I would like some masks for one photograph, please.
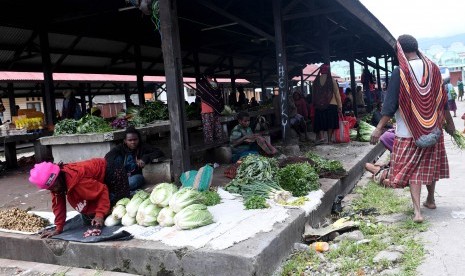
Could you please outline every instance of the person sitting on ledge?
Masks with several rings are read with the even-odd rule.
[[[250,115],[246,112],[238,112],[237,117],[239,124],[232,129],[230,137],[230,142],[232,149],[233,156],[231,161],[235,162],[240,159],[240,158],[250,154],[258,154],[260,148],[266,155],[271,156],[275,155],[277,151],[264,137],[257,133],[254,134],[250,126]]]
[[[122,198],[129,196],[128,191],[131,195],[138,189],[139,189],[146,183],[141,170],[154,159],[159,158],[164,156],[163,152],[159,149],[150,145],[141,142],[141,133],[132,126],[129,126],[125,132],[125,137],[122,144],[115,147],[108,152],[105,157],[109,165],[109,172],[107,175],[108,179],[106,182],[110,188],[110,198],[112,202],[115,202]],[[120,175],[125,175],[125,179]]]

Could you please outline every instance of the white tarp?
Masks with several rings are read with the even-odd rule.
[[[195,248],[208,247],[215,250],[221,250],[232,246],[236,243],[246,240],[254,236],[260,232],[268,232],[272,230],[274,224],[283,222],[289,217],[288,208],[270,202],[270,208],[254,210],[245,210],[241,197],[237,197],[219,188],[218,192],[222,199],[222,203],[208,208],[214,217],[215,223],[206,226],[191,230],[180,230],[175,227],[162,227],[158,226],[152,227],[144,227],[136,225],[121,228],[131,233],[137,239],[160,241],[165,244],[171,246],[190,246]],[[310,193],[307,197],[310,198],[302,208],[308,213],[315,209],[321,202],[323,192],[321,190]]]

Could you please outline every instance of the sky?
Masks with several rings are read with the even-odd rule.
[[[406,34],[410,34],[417,38],[423,38],[442,37],[465,33],[465,0],[359,0],[391,33],[396,39],[399,35]]]

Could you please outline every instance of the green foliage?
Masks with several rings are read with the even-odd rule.
[[[312,152],[307,152],[306,157],[314,162],[314,168],[318,175],[320,175],[324,173],[333,173],[337,174],[346,172],[341,162],[337,160],[330,160],[323,158],[316,154]]]
[[[60,135],[71,134],[75,134],[77,131],[78,123],[79,122],[73,119],[64,119],[60,121],[55,125],[54,136]]]
[[[278,168],[278,164],[276,160],[272,158],[269,158],[258,155],[249,155],[242,159],[242,162],[237,171],[236,177],[232,180],[230,184],[235,185],[242,185],[250,183],[257,181],[264,182],[273,182],[275,177],[276,172]]]
[[[112,131],[112,129],[109,124],[109,123],[105,121],[102,117],[94,116],[89,114],[81,118],[78,122],[79,126],[77,128],[77,133],[81,134],[90,133],[100,133]]]
[[[297,163],[288,165],[280,169],[277,176],[279,185],[284,189],[291,192],[293,196],[298,197],[307,195],[311,191],[317,190],[320,186],[318,180],[319,179],[318,175],[315,171],[312,166],[307,163]]]
[[[204,204],[207,206],[213,206],[218,204],[221,202],[221,198],[217,192],[209,190],[209,191],[202,192],[204,193]]]
[[[386,188],[376,184],[375,182],[369,182],[366,187],[357,189],[357,192],[363,195],[359,198],[355,198],[352,204],[354,210],[359,210],[371,208],[375,207],[380,214],[389,214],[401,212],[405,212],[409,207],[409,202],[408,198],[403,197],[396,195],[392,189]]]
[[[244,204],[247,210],[248,209],[264,209],[269,207],[266,201],[265,197],[261,196],[252,196],[248,198],[247,198]]]

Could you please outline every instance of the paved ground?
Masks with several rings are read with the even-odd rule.
[[[436,190],[436,203],[438,208],[435,210],[429,210],[425,208],[422,211],[427,219],[431,224],[429,230],[420,236],[426,241],[425,249],[427,250],[426,257],[423,263],[418,269],[419,275],[429,276],[430,275],[438,276],[447,275],[465,275],[465,239],[463,235],[465,224],[465,219],[460,219],[452,218],[451,211],[465,211],[465,190],[462,186],[465,178],[465,172],[463,162],[465,156],[465,152],[458,149],[453,145],[448,137],[446,140],[446,147],[449,160],[451,175],[451,179],[441,180],[438,184]],[[457,102],[458,109],[457,116],[454,120],[457,129],[461,131],[464,129],[464,121],[460,119],[461,115],[465,112],[465,102]],[[422,196],[426,197],[426,189],[422,191]]]

